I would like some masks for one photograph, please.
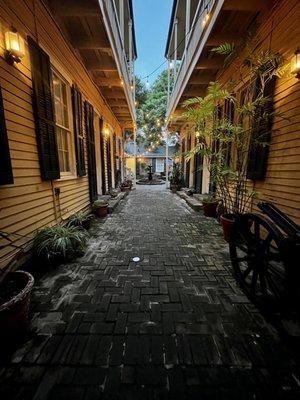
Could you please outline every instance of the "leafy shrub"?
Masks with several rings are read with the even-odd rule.
[[[90,222],[94,217],[92,214],[87,214],[83,212],[79,212],[70,216],[70,217],[66,225],[67,227],[71,227],[71,226],[83,228],[88,229]]]
[[[70,260],[84,253],[87,242],[87,234],[85,231],[73,226],[58,226],[50,227],[46,227],[40,230],[36,235],[34,239],[32,249],[35,256],[43,258],[48,261],[59,261]]]
[[[94,209],[105,206],[108,206],[108,202],[104,200],[97,200],[95,201],[94,202],[92,207],[94,208]]]

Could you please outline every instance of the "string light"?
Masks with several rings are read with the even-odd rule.
[[[208,21],[210,17],[209,13],[208,12],[207,8],[205,8],[205,13],[202,23],[203,26],[205,26]]]

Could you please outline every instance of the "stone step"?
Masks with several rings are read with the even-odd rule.
[[[186,201],[186,202],[193,210],[199,212],[201,209],[202,211],[203,206],[202,202],[193,196],[191,196],[187,195],[185,191],[177,191],[177,195],[181,198]]]

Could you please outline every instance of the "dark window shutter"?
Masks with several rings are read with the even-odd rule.
[[[273,101],[276,83],[276,78],[274,77],[267,82],[264,89],[264,97],[268,98],[268,102],[262,106],[257,107],[256,114],[254,118],[250,141],[247,170],[247,178],[253,180],[263,180],[266,174],[269,149],[273,121],[272,114],[274,110],[274,103]],[[259,83],[256,81],[256,97],[259,90]]]
[[[105,194],[106,192],[106,183],[105,164],[105,152],[104,143],[103,130],[104,122],[102,118],[100,118],[99,121],[100,142],[101,163],[101,168],[102,186],[102,194]]]
[[[9,145],[7,135],[6,125],[2,98],[1,87],[0,90],[0,185],[8,184],[12,184],[14,182],[13,179],[12,169],[10,156]]]
[[[77,175],[82,176],[86,175],[85,159],[84,150],[83,126],[82,100],[82,96],[80,91],[79,91],[74,84],[72,87],[72,106],[73,110],[74,132],[75,147],[76,153],[76,157]]]
[[[88,159],[88,167],[89,187],[90,197],[91,203],[97,199],[97,184],[96,163],[95,152],[94,129],[94,111],[92,106],[89,102],[85,101],[84,105],[85,109],[85,121],[87,141]]]
[[[55,114],[52,93],[52,76],[49,56],[43,51],[31,37],[28,37],[28,42],[30,54],[32,75],[33,93],[33,103],[35,118],[36,135],[39,154],[39,158],[41,170],[41,175],[43,180],[51,180],[60,178],[59,163],[55,127]]]

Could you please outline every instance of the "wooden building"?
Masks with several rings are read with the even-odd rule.
[[[0,229],[1,233],[0,267],[4,267],[20,245],[28,243],[39,228],[61,222],[77,211],[88,209],[97,196],[105,193],[123,177],[124,165],[123,135],[124,129],[133,128],[135,121],[134,88],[134,62],[136,54],[132,5],[132,0],[0,0],[0,7],[0,177]],[[4,235],[8,235],[11,245]]]
[[[223,43],[240,43],[250,31],[254,32],[254,51],[267,50],[281,54],[292,71],[296,53],[300,42],[300,2],[296,0],[174,0],[173,9],[165,57],[175,66],[171,71],[175,77],[174,91],[170,94],[167,115],[169,129],[181,133],[181,148],[183,153],[195,146],[195,133],[190,133],[183,115],[182,102],[188,98],[205,95],[208,83],[216,80],[225,85],[234,78],[235,69],[233,65],[224,66],[224,58],[211,52],[212,48]],[[286,119],[274,118],[266,162],[266,172],[262,178],[249,180],[249,185],[259,193],[259,198],[273,202],[291,217],[299,223],[300,217],[300,81],[296,74],[291,73],[277,80],[274,96],[274,110],[285,114]],[[209,172],[198,155],[189,161],[182,158],[182,163],[187,186],[193,187],[200,193],[207,193],[209,189]],[[242,85],[237,85],[234,91],[237,95],[242,91]],[[243,62],[243,54],[240,53],[235,63]],[[256,209],[254,203],[250,207]]]

